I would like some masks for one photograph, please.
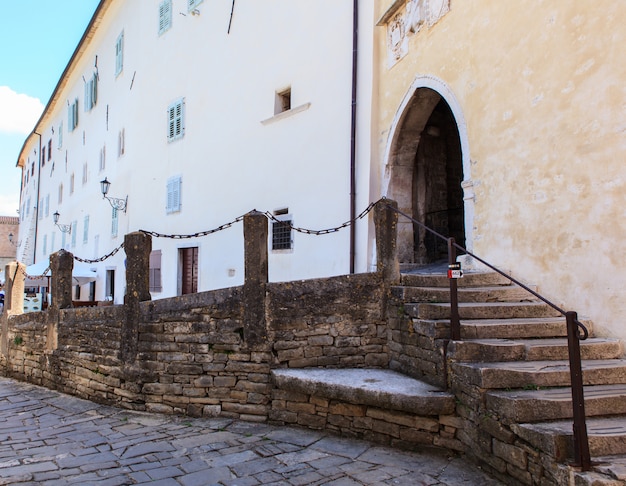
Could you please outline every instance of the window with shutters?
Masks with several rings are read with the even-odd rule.
[[[115,50],[115,76],[119,75],[123,69],[123,58],[124,36],[124,31],[118,36],[116,43]]]
[[[185,103],[184,98],[180,98],[168,106],[167,112],[168,120],[168,130],[167,137],[170,142],[183,137],[185,128],[184,122],[185,108]]]
[[[88,243],[89,225],[89,215],[86,215],[84,218],[83,238],[83,244],[87,244]]]
[[[62,182],[59,186],[58,191],[58,204],[61,204],[63,200],[63,185]]]
[[[125,130],[124,128],[119,131],[118,136],[118,158],[125,154]]]
[[[57,148],[60,149],[62,148],[63,144],[63,123],[62,120],[59,124],[58,129],[58,133]]]
[[[172,23],[172,0],[163,0],[159,5],[159,25],[158,34],[160,35],[167,31],[171,27]]]
[[[188,12],[190,12],[203,2],[203,0],[188,0]]]
[[[170,178],[167,182],[167,194],[166,209],[166,213],[172,213],[181,211],[181,200],[182,178],[181,176],[177,176]]]
[[[103,146],[100,151],[99,160],[99,171],[101,172],[105,170],[106,162],[106,151],[105,146]]]
[[[112,238],[116,238],[118,235],[118,211],[116,208],[112,208],[112,215],[111,230],[111,234]]]
[[[75,177],[73,172],[70,177],[70,184],[69,191],[70,195],[73,194],[74,190],[74,185]],[[61,202],[60,200],[59,202]]]
[[[77,222],[76,220],[71,223],[71,244],[72,248],[76,248],[77,236]]]
[[[83,164],[82,177],[82,183],[83,185],[87,184],[88,180],[88,175],[89,173],[88,168],[88,164],[86,163]]]
[[[96,105],[97,99],[97,88],[98,80],[97,75],[95,72],[91,77],[85,84],[85,105],[84,109],[86,113],[89,111]]]
[[[73,103],[68,104],[68,131],[73,132],[78,125],[78,99],[76,98]]]
[[[161,267],[161,250],[155,250],[150,253],[149,262],[149,288],[150,292],[162,292]]]

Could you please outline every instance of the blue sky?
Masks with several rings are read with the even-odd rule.
[[[32,130],[88,24],[100,0],[30,0],[26,2],[10,0],[0,0],[0,216],[16,216],[19,203],[20,179],[21,173],[16,164],[19,152],[26,137]]]

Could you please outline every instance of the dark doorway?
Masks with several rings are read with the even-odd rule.
[[[452,236],[459,245],[464,246],[465,242],[463,193],[461,183],[463,179],[462,160],[459,135],[454,116],[445,100],[440,99],[432,112],[421,133],[415,157],[412,187],[412,196],[413,218],[446,237]],[[447,257],[447,242],[422,229],[418,225],[414,225],[414,263],[428,263]]]
[[[183,248],[179,249],[180,261],[180,266],[181,270],[180,275],[180,293],[181,295],[193,293],[197,293],[198,289],[198,247],[191,247],[189,248]]]

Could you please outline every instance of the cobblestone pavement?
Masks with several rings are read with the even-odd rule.
[[[363,441],[340,438],[323,432],[222,419],[194,419],[132,412],[96,404],[46,389],[0,377],[0,484],[39,485],[91,484],[104,485],[125,485],[138,484],[187,486],[198,485],[246,486],[251,485],[326,485],[341,486],[364,485],[486,485],[493,486],[503,484],[490,478],[474,465],[457,456],[434,450],[410,453],[379,446]]]

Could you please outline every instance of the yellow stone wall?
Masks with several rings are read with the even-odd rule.
[[[402,104],[417,76],[432,76],[446,85],[457,100],[465,120],[471,172],[463,177],[472,181],[474,192],[472,241],[468,243],[477,254],[509,271],[527,283],[538,284],[538,290],[556,303],[592,319],[599,334],[626,337],[626,91],[626,2],[610,0],[450,0],[450,10],[433,25],[425,25],[416,33],[407,37],[407,54],[389,68],[386,26],[376,27],[376,45],[378,53],[378,110],[374,136],[378,167],[372,187],[372,199],[385,194],[384,172],[390,135]],[[380,0],[377,6],[379,19],[396,0]]]

